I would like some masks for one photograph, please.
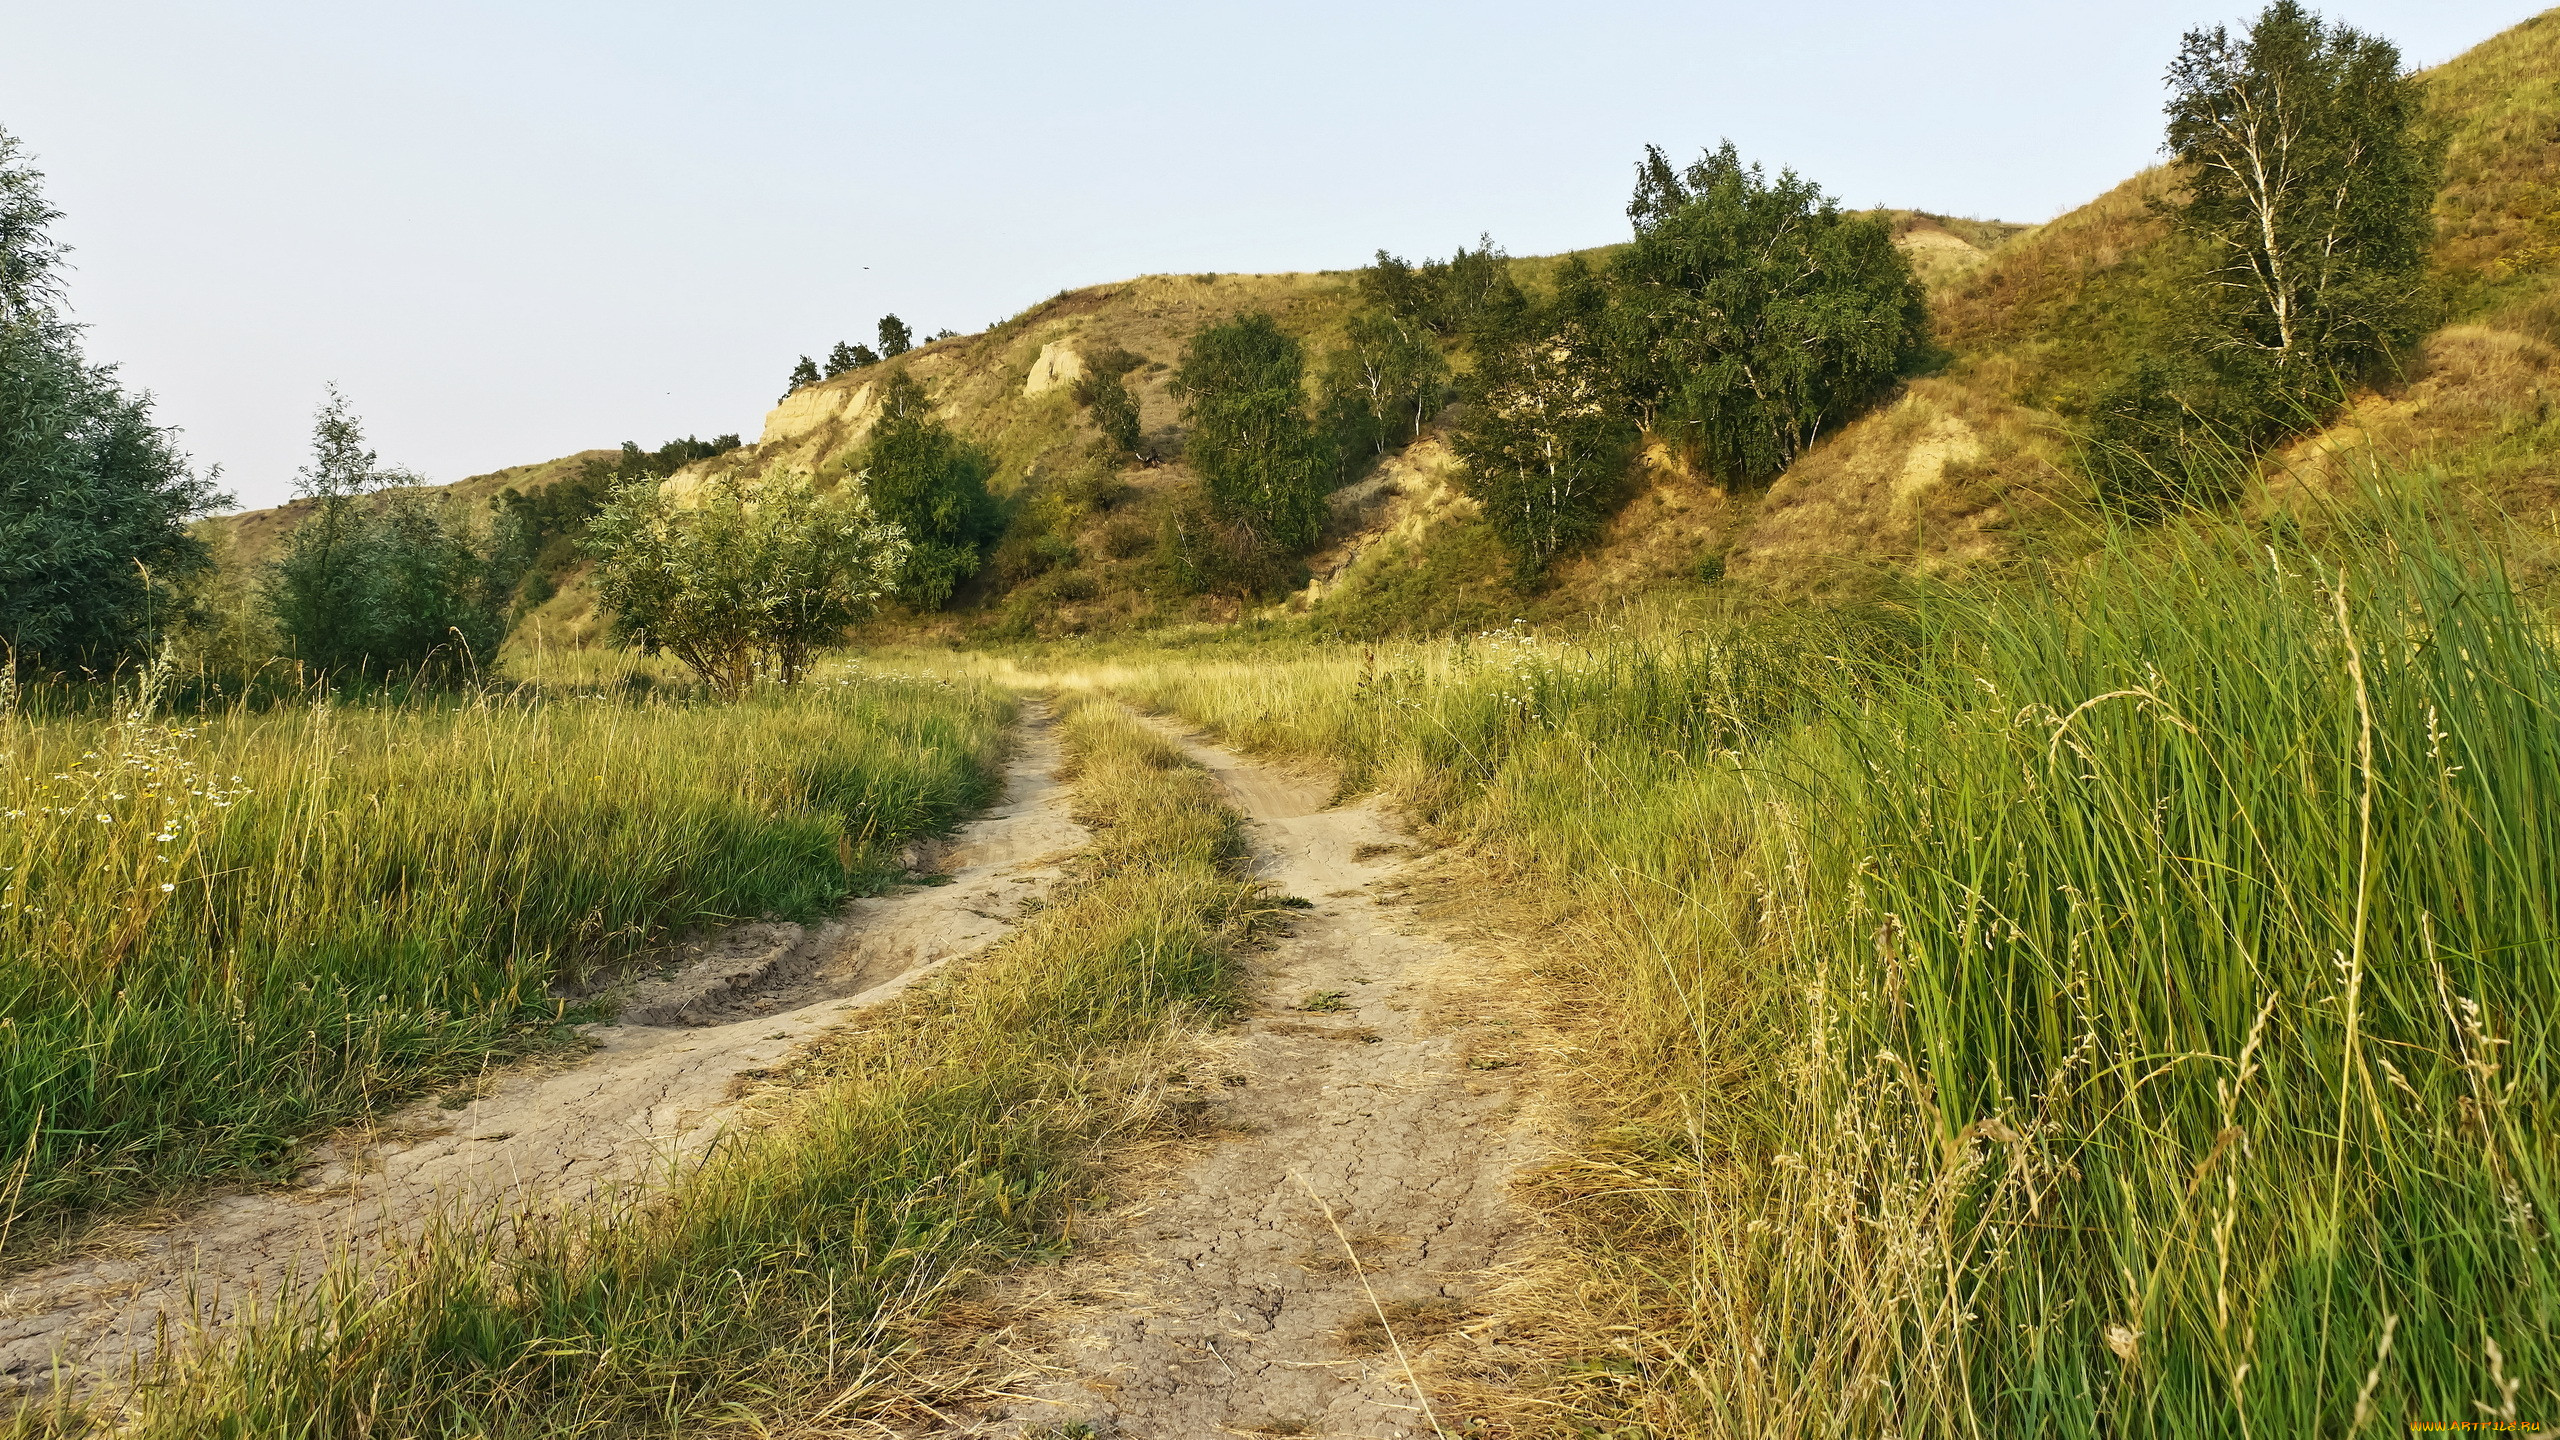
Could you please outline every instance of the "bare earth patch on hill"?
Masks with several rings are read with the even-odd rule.
[[[293,1187],[233,1193],[204,1202],[165,1225],[130,1225],[99,1234],[76,1258],[9,1277],[0,1287],[0,1381],[29,1388],[96,1386],[151,1358],[164,1333],[221,1324],[308,1284],[342,1256],[366,1257],[439,1214],[541,1213],[673,1174],[750,1116],[759,1082],[852,1011],[878,1004],[1002,935],[1086,838],[1053,776],[1060,752],[1045,714],[1028,716],[1000,803],[917,866],[946,873],[949,882],[856,901],[823,927],[757,924],[729,931],[671,977],[631,988],[617,1024],[592,1029],[593,1052],[574,1064],[494,1076],[475,1092],[418,1103],[318,1148]]]

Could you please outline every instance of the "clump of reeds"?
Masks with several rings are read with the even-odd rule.
[[[2505,580],[2491,546],[2378,514],[2337,526],[2322,548],[2209,523],[2124,533],[2066,572],[1954,588],[1907,587],[1859,611],[1676,619],[1627,631],[1326,652],[1265,664],[1213,653],[1125,663],[1124,689],[1263,748],[1329,753],[1476,847],[1480,864],[1580,912],[1593,945],[1552,967],[1585,1014],[1582,1082],[1606,1117],[1544,1181],[1613,1312],[1618,1353],[1560,1367],[1551,1389],[1581,1420],[1679,1433],[2121,1434],[2340,1433],[2413,1419],[2532,1415],[2556,1400],[2553,1091],[2560,1054],[2560,657],[2549,621]]]

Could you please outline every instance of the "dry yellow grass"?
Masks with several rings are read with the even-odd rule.
[[[2551,82],[2560,69],[2560,12],[2545,12],[2509,29],[2428,74],[2430,103],[2446,128],[2447,147],[2443,188],[2438,196],[2435,266],[2476,293],[2514,277],[2548,273],[2560,259],[2560,155],[2550,141],[2560,121],[2560,93]]]

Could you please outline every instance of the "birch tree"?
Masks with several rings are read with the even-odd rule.
[[[1604,366],[1596,362],[1586,328],[1570,320],[1536,339],[1515,343],[1487,356],[1466,384],[1466,413],[1452,435],[1452,447],[1463,464],[1459,487],[1482,505],[1487,522],[1510,552],[1524,581],[1540,573],[1561,552],[1596,532],[1624,478],[1634,428]]]
[[[2275,0],[2241,37],[2220,26],[2189,32],[2171,69],[2166,148],[2185,169],[2186,197],[2173,210],[2180,228],[2202,242],[2211,257],[2206,279],[2221,343],[2266,363],[2296,391],[2327,371],[2358,372],[2416,333],[2421,323],[2421,279],[2440,152],[2421,132],[2421,91],[2390,41],[2320,19],[2295,0]]]
[[[1324,385],[1328,423],[1346,451],[1379,456],[1418,437],[1424,424],[1447,397],[1449,370],[1441,352],[1420,327],[1389,311],[1369,310],[1354,316],[1347,326],[1344,343],[1328,354]]]

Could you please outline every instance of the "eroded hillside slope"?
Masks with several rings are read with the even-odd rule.
[[[1732,573],[1787,588],[1881,561],[1938,571],[2012,555],[2041,531],[2071,527],[2095,501],[2088,482],[2066,462],[2073,411],[2163,323],[2175,243],[2154,206],[2176,183],[2168,168],[2154,168],[2018,239],[1932,298],[1933,320],[1950,360],[1941,372],[1912,381],[1900,400],[1844,429],[1771,486],[1731,554]],[[2504,32],[2423,76],[2447,148],[2430,276],[2445,324],[2425,341],[2400,382],[2360,396],[2330,428],[2271,459],[2272,499],[2340,485],[2364,469],[2346,460],[2371,446],[2396,465],[2436,465],[2457,495],[2523,519],[2545,519],[2556,498],[2548,392],[2560,355],[2560,144],[2560,12],[2546,12]]]
[[[957,598],[953,617],[923,617],[928,626],[1062,633],[1150,620],[1233,619],[1243,609],[1233,598],[1168,595],[1152,583],[1154,546],[1164,506],[1195,479],[1183,464],[1180,405],[1167,387],[1186,341],[1204,327],[1253,309],[1268,312],[1320,363],[1361,303],[1353,271],[1260,275],[1159,275],[1066,291],[989,330],[926,344],[889,363],[863,367],[797,390],[770,410],[752,444],[679,470],[667,483],[681,491],[724,469],[806,468],[830,485],[861,463],[890,366],[902,367],[928,389],[939,416],[995,459],[991,488],[1006,502],[1017,532],[1042,530],[1040,543],[1000,546],[985,574]],[[1503,590],[1504,565],[1489,540],[1464,526],[1474,507],[1451,486],[1452,457],[1429,433],[1336,492],[1329,532],[1285,608],[1345,611],[1351,625],[1479,621],[1519,602]],[[1710,482],[1664,464],[1651,467],[1645,492],[1618,521],[1599,554],[1572,570],[1587,581],[1681,578],[1723,547],[1740,508]],[[1072,393],[1090,358],[1118,351],[1137,358],[1126,378],[1146,433],[1140,463],[1099,473],[1088,453],[1096,432]],[[1934,287],[1977,271],[2019,226],[1892,211],[1897,241]],[[603,636],[590,588],[572,578],[524,618],[516,644],[527,647],[583,646]],[[477,509],[508,488],[530,492],[572,477],[613,452],[593,450],[461,480],[443,489]],[[309,501],[207,522],[228,531],[241,565],[270,559]],[[1513,258],[1510,272],[1523,287],[1542,288],[1563,256]]]

